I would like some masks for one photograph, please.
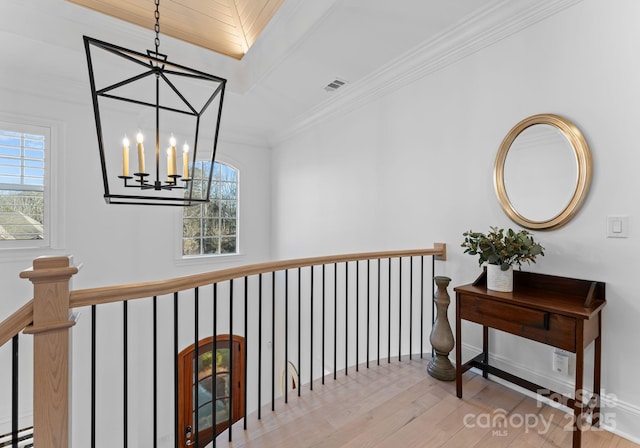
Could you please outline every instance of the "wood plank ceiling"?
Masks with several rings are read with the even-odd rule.
[[[281,5],[284,0],[161,0],[159,9],[160,15],[160,33],[194,44],[240,60],[253,44]],[[155,0],[66,0],[71,2],[131,23],[153,30],[155,25]]]

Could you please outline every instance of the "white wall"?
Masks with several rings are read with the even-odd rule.
[[[557,230],[534,233],[546,249],[546,256],[526,270],[607,282],[607,305],[603,316],[603,386],[610,399],[617,398],[609,428],[640,441],[640,432],[634,422],[640,415],[640,389],[635,343],[640,336],[637,323],[640,307],[636,299],[634,250],[638,245],[637,217],[640,212],[637,139],[637,124],[640,120],[640,63],[637,57],[640,47],[640,3],[633,0],[586,0],[454,64],[352,111],[336,115],[277,145],[273,151],[273,228],[274,254],[280,258],[337,252],[429,246],[436,240],[448,243],[448,260],[440,272],[453,278],[453,285],[468,283],[479,274],[477,260],[463,255],[459,246],[464,230],[488,230],[489,226],[516,227],[501,210],[493,190],[492,173],[494,159],[503,136],[521,119],[537,113],[555,113],[569,118],[583,131],[593,154],[594,175],[590,193],[582,209],[570,223]],[[550,381],[552,387],[569,391],[571,378],[556,376],[551,370],[552,348],[497,334],[492,345],[497,361],[537,382]],[[606,239],[604,218],[611,214],[629,215],[631,232],[628,239]],[[479,332],[470,325],[464,327],[465,343],[478,347]],[[586,370],[593,366],[588,350]],[[585,375],[587,385],[592,375]]]

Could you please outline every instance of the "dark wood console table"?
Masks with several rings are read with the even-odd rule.
[[[541,395],[555,400],[573,410],[574,416],[573,448],[581,447],[582,427],[588,415],[592,414],[592,425],[597,426],[599,422],[601,377],[601,312],[605,305],[605,283],[518,271],[514,271],[514,291],[509,293],[492,291],[486,288],[486,273],[482,274],[474,283],[453,288],[456,293],[456,391],[458,398],[462,398],[462,374],[473,367],[480,369],[485,379],[491,374]],[[571,352],[576,354],[575,377],[575,389],[573,397],[567,397],[489,365],[489,328],[496,329]],[[462,319],[483,325],[483,352],[466,363],[462,363],[461,352],[462,343],[461,326]],[[583,404],[584,349],[593,341],[594,348],[593,394],[587,403]]]

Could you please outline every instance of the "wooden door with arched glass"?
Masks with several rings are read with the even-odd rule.
[[[180,446],[195,446],[201,448],[210,443],[216,435],[244,416],[244,395],[245,391],[244,376],[244,338],[239,336],[217,335],[214,354],[214,341],[212,336],[198,342],[198,363],[195,362],[195,343],[180,353],[178,358],[179,410]]]

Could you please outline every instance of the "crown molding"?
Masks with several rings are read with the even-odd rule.
[[[582,1],[583,0],[549,0],[529,1],[495,0],[488,3],[484,9],[476,11],[458,23],[432,38],[420,44],[354,84],[311,109],[295,124],[281,131],[277,131],[268,138],[270,147],[285,141],[325,120],[354,111],[375,100],[419,79],[423,78],[520,31]]]

